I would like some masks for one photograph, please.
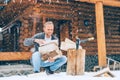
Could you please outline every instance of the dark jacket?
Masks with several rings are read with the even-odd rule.
[[[45,33],[43,32],[39,33],[38,33],[33,36],[34,37],[29,38],[25,38],[24,43],[23,41],[24,46],[30,46],[34,45],[35,49],[35,51],[38,51],[39,44],[34,42],[34,39],[45,39]],[[53,34],[51,39],[54,40],[55,40],[59,39],[55,36]]]

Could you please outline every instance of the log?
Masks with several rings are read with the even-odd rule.
[[[65,9],[72,8],[70,7],[75,5],[71,3],[72,4],[65,4],[61,3],[57,4],[49,4],[49,6],[47,2],[47,4],[42,3],[42,4],[38,6],[43,8],[43,6],[45,7],[56,8]],[[65,6],[65,7],[64,8],[64,6]]]
[[[76,73],[76,65],[75,67],[76,63],[76,50],[74,49],[69,49],[67,53],[67,59],[68,57],[67,66],[67,74],[70,75],[75,75]]]
[[[80,49],[78,50],[77,51],[77,58],[76,62],[77,60],[76,65],[77,65],[76,68],[76,75],[83,75],[85,70],[85,50],[84,49]]]
[[[41,11],[47,11],[52,13],[52,12],[56,13],[60,13],[71,14],[72,12],[73,11],[69,11],[69,8],[65,10],[61,9],[59,9],[59,12],[57,8],[56,9],[54,8],[49,8],[51,7],[47,8],[43,8],[45,7],[41,8],[40,6]]]
[[[39,16],[43,16],[47,18],[47,17],[52,18],[54,18],[58,20],[61,19],[67,20],[71,20],[71,19],[70,15],[68,18],[68,16],[64,17],[63,15],[53,14],[54,13],[50,14],[49,13],[49,12],[44,13],[43,11],[42,14]]]
[[[94,76],[95,77],[102,77],[100,76],[104,77],[102,76],[107,77],[114,77],[116,76],[112,73],[111,72],[109,68],[107,68],[109,67],[105,68],[97,72]]]
[[[118,4],[120,4],[119,0],[75,0],[78,1],[91,3],[102,2],[104,5],[116,7],[120,7],[120,5]]]
[[[32,53],[30,52],[0,52],[0,61],[8,61],[21,60],[29,60],[31,57]]]
[[[104,22],[104,16],[103,12],[104,14],[103,9],[103,3],[101,2],[96,2],[95,6],[96,16],[96,24],[97,38],[98,52],[98,58],[99,66],[106,66],[106,62],[107,64],[106,59],[106,48],[105,35]]]
[[[84,74],[85,64],[85,50],[83,49],[77,49],[79,50],[73,49],[69,49],[67,53],[68,60],[67,63],[67,74],[70,75],[83,75]]]

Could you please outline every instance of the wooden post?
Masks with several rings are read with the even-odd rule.
[[[67,65],[67,74],[70,75],[83,75],[84,74],[85,64],[85,50],[83,49],[77,49],[79,50],[73,49],[69,49],[67,53],[68,60]]]
[[[22,60],[29,60],[31,58],[32,54],[31,52],[0,52],[0,61],[9,61]]]
[[[96,24],[97,36],[98,50],[98,56],[99,62],[99,66],[104,67],[106,66],[106,47],[105,38],[105,34],[104,30],[105,32],[104,27],[104,21],[103,8],[103,3],[99,1],[98,2],[97,1],[95,5],[96,17]]]

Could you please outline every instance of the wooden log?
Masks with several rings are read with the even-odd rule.
[[[107,67],[108,68],[104,68],[104,69],[97,72],[94,76],[95,77],[102,77],[100,76],[104,77],[102,76],[107,77],[114,77],[116,76],[112,73],[111,72],[109,68]]]
[[[67,20],[71,20],[71,17],[69,16],[70,17],[61,15],[55,14],[49,14],[49,12],[46,13],[43,13],[39,16],[43,16],[47,18],[47,17],[57,19],[57,20],[62,19]]]
[[[117,0],[75,0],[78,1],[91,3],[101,2],[105,5],[109,6],[120,7],[119,3],[120,5],[120,2]]]
[[[0,52],[0,61],[8,61],[21,60],[29,60],[31,57],[32,53],[30,52]]]
[[[67,53],[67,59],[68,57],[67,66],[67,74],[70,75],[75,75],[76,73],[76,65],[75,67],[76,63],[76,50],[74,49],[69,49]]]
[[[60,5],[56,4],[48,4],[50,5],[46,4],[41,4],[38,8],[38,9],[42,9],[45,10],[43,9],[47,10],[48,9],[55,10],[59,9],[61,13],[61,11],[66,11],[65,13],[68,12],[70,12],[69,9],[73,8],[71,7],[72,3],[71,5],[67,5],[59,4]],[[73,4],[73,6],[74,6],[74,5]],[[67,10],[68,10],[69,11],[67,11]]]
[[[69,5],[72,6],[74,5],[70,2],[65,1],[63,0],[64,1],[61,0],[59,1],[59,4],[65,5]],[[57,4],[58,4],[58,3],[56,0],[52,0],[52,3]],[[43,1],[44,5],[48,3],[46,2],[49,2],[49,0],[46,0],[44,3]],[[50,5],[49,3],[48,7]],[[58,5],[58,6],[59,6],[60,5]],[[61,5],[61,7],[62,7],[62,6]]]
[[[83,75],[84,73],[84,72],[85,66],[84,68],[85,64],[85,50],[83,49],[75,50],[77,49],[69,49],[67,53],[68,60],[67,65],[67,74],[70,75]]]
[[[1,4],[0,2],[0,6],[6,6],[8,4]]]
[[[77,60],[76,65],[76,75],[83,75],[85,70],[85,50],[84,49],[80,49],[78,50],[77,51],[77,58],[76,62]]]
[[[73,12],[68,10],[67,12],[67,10],[59,9],[59,12],[57,8],[56,9],[54,8],[41,8],[40,7],[41,11],[45,11],[57,13],[62,13],[71,14]]]
[[[106,64],[106,45],[105,38],[104,25],[104,16],[103,12],[104,14],[103,9],[103,3],[101,2],[96,2],[95,6],[96,16],[96,24],[97,36],[98,50],[98,58],[99,66],[103,66],[102,67],[104,66],[105,68]]]

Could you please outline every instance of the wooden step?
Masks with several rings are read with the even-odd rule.
[[[32,65],[22,64],[10,64],[8,65],[0,65],[0,77],[7,77],[17,75],[21,76],[22,75],[26,75],[35,73],[33,72],[33,68]]]
[[[32,70],[32,66],[31,65],[21,64],[16,64],[12,65],[1,65],[0,68],[0,72],[7,72],[17,70],[15,71],[28,70]]]
[[[0,52],[0,61],[8,61],[21,60],[29,60],[31,57],[32,53],[30,52]]]

